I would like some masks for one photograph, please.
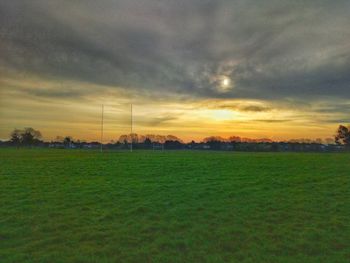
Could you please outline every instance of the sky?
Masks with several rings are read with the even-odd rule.
[[[198,140],[213,135],[226,137],[235,136],[281,140],[296,138],[328,138],[333,136],[338,124],[350,124],[350,0],[325,1],[243,0],[78,0],[61,1],[41,0],[2,0],[0,4],[0,139],[6,139],[14,128],[32,127],[41,131],[45,140],[68,135],[84,140],[96,140],[100,139],[101,105],[104,104],[105,131],[104,140],[108,141],[130,132],[130,104],[133,103],[134,121],[134,132],[141,134],[175,135],[186,141],[193,139]]]

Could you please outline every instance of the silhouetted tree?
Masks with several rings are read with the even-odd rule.
[[[150,138],[146,138],[144,141],[145,148],[147,149],[151,149],[152,147],[152,140],[151,142]]]
[[[124,139],[123,144],[124,144],[124,148],[127,149],[128,147],[128,143],[127,139]]]
[[[195,149],[196,145],[196,143],[193,139],[189,145],[191,149]]]
[[[32,128],[25,128],[24,130],[20,130],[16,129],[11,133],[11,138],[10,140],[13,144],[18,145],[20,144],[25,145],[32,145],[37,144],[39,143],[42,136],[41,135],[40,131],[36,130]]]
[[[166,149],[181,149],[183,145],[182,144],[181,142],[177,141],[167,140],[166,142],[165,140],[164,147]]]
[[[13,132],[12,130],[10,137],[11,135],[11,139],[10,140],[11,144],[18,146],[21,142],[21,131],[17,129],[16,128]]]
[[[214,142],[225,142],[228,140],[224,138],[219,136],[209,136],[211,137],[207,137],[203,139],[204,144],[205,143]]]
[[[31,145],[35,144],[39,142],[42,136],[41,135],[40,131],[35,130],[32,128],[25,128],[22,133],[21,138],[22,136],[22,143],[25,145]]]
[[[210,140],[205,143],[208,145],[209,145],[210,149],[215,150],[220,150],[222,147],[223,143],[222,141],[213,139],[214,140]]]
[[[335,136],[335,142],[338,144],[343,144],[349,146],[350,146],[350,132],[349,128],[346,127],[342,125],[341,124],[338,128],[337,132]]]
[[[73,141],[72,137],[70,136],[66,136],[63,140],[63,145],[64,143],[65,147],[70,147]]]

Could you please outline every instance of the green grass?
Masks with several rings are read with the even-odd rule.
[[[1,149],[0,154],[0,262],[183,262],[318,262],[350,262],[350,154],[241,153],[175,151],[171,152],[111,152],[102,154],[92,151]]]

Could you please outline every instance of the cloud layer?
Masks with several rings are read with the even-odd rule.
[[[1,27],[0,44],[0,74],[25,74],[57,79],[80,81],[133,90],[147,94],[175,94],[198,98],[243,98],[276,100],[288,98],[304,98],[337,97],[350,99],[350,31],[348,27],[350,23],[350,1],[257,1],[163,0],[154,0],[48,1],[44,0],[24,1],[13,0],[0,2],[0,23]],[[231,89],[220,90],[218,79],[223,75],[232,78]],[[78,96],[82,93],[73,91],[71,96]]]

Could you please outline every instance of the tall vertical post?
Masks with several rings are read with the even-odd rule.
[[[133,150],[133,106],[131,102],[130,108],[130,112],[131,116],[130,117],[131,131],[130,138],[131,136],[130,152],[134,151]]]
[[[101,135],[100,146],[100,150],[102,154],[103,151],[103,137],[104,121],[104,106],[102,103],[102,109],[101,124]]]

